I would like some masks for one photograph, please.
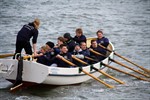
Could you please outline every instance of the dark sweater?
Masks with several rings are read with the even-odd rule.
[[[100,39],[97,38],[97,43],[102,45],[106,47],[109,45],[109,40],[107,38],[103,37]]]
[[[36,30],[33,23],[29,23],[29,24],[24,25],[20,31],[18,33],[17,37],[17,41],[25,41],[26,42],[30,41],[30,38],[33,37],[32,42],[33,44],[37,42],[38,32],[37,28]]]
[[[80,44],[82,42],[86,42],[86,37],[83,35],[82,35],[79,37],[75,36],[73,39],[75,42]]]

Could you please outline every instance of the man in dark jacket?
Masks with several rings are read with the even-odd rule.
[[[32,38],[33,50],[35,56],[36,54],[36,46],[38,34],[38,29],[40,24],[40,20],[39,19],[35,19],[32,23],[27,24],[23,26],[21,30],[18,32],[16,42],[16,49],[15,54],[17,53],[21,53],[21,52],[24,47],[26,54],[28,54],[32,55],[32,48],[30,42],[31,37],[34,37]]]
[[[100,30],[99,30],[96,32],[97,36],[97,40],[96,40],[98,44],[100,44],[104,46],[105,47],[107,47],[109,44],[109,40],[105,37],[103,36],[103,32]]]
[[[74,39],[75,42],[79,44],[82,42],[86,42],[86,38],[84,34],[83,36],[83,32],[81,28],[77,28],[76,30],[76,34],[73,39]]]
[[[62,57],[70,61],[71,62],[72,62],[72,58],[71,53],[68,52],[68,49],[66,44],[62,44],[61,46],[60,44],[60,54],[56,56],[56,58],[54,62],[56,64],[57,64],[58,67],[67,67],[65,68],[72,67],[70,65],[62,60],[61,61]]]
[[[70,33],[65,33],[64,35],[65,43],[68,47],[68,52],[72,53],[74,49],[75,45],[75,42],[71,36]]]
[[[60,51],[58,51],[58,50],[54,48],[54,43],[50,41],[49,40],[46,44],[46,47],[48,50],[44,55],[37,57],[37,62],[42,64],[50,66],[54,61],[56,55],[60,53]]]
[[[99,46],[98,45],[96,41],[97,40],[91,40],[91,44],[90,49],[92,49],[97,52],[102,53],[100,54],[106,55],[106,51],[104,49]],[[106,58],[103,56],[98,55],[92,52],[90,52],[91,57],[95,59],[100,61],[104,59]]]

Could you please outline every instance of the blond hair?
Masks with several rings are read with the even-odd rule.
[[[35,26],[36,29],[38,29],[40,24],[40,21],[37,17],[33,22]]]
[[[45,51],[43,52],[45,52],[49,49],[45,46],[42,46],[41,49]]]

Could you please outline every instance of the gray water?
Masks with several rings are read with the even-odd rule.
[[[66,32],[70,32],[74,37],[76,28],[80,27],[84,30],[84,34],[88,37],[96,37],[95,33],[98,29],[102,29],[106,37],[114,44],[116,51],[121,55],[128,58],[132,61],[150,70],[150,0],[0,0],[0,53],[14,53],[15,47],[15,41],[17,33],[21,28],[25,24],[32,21],[37,17],[41,20],[41,25],[39,30],[38,45],[37,43],[38,48],[50,40],[56,43],[56,37],[61,36]],[[121,73],[117,72],[113,70],[109,70],[109,73],[119,79],[125,82],[125,85],[121,85],[106,77],[102,77],[101,79],[110,84],[116,87],[113,89],[109,89],[103,85],[94,80],[91,80],[79,85],[65,86],[56,87],[46,86],[41,85],[20,90],[15,93],[9,93],[9,88],[13,85],[1,77],[0,78],[0,96],[1,100],[150,100],[150,83],[145,81],[141,81]],[[115,59],[125,64],[129,65],[133,68],[139,70],[137,67],[133,66],[122,60],[116,57]],[[115,64],[112,65],[129,72],[133,74],[133,72]]]

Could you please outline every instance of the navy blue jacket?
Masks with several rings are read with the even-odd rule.
[[[50,52],[46,52],[43,56],[37,57],[37,62],[42,64],[50,66],[53,62],[54,63],[55,56],[60,53],[58,52],[60,51],[57,51],[54,47],[54,51]]]
[[[82,35],[79,37],[76,36],[73,38],[75,42],[80,44],[82,42],[86,42],[86,38],[85,35]]]
[[[98,44],[100,44],[104,46],[105,47],[107,47],[109,44],[109,40],[107,38],[103,37],[100,39],[96,38],[98,39],[96,40]]]
[[[91,47],[93,50],[105,55],[106,55],[106,50],[105,50],[99,46],[97,48],[93,48]],[[92,58],[97,59],[95,60],[100,60],[100,61],[104,59],[105,57],[97,55],[91,52],[90,53]]]
[[[33,37],[32,42],[33,44],[37,42],[38,32],[39,31],[35,28],[33,23],[29,23],[29,24],[23,26],[22,28],[18,33],[17,37],[17,41],[22,41],[29,42],[31,37]]]
[[[89,49],[85,49],[87,50],[82,50],[82,54],[85,56],[90,57],[90,53]],[[82,60],[88,63],[91,62],[87,59],[85,58]]]
[[[65,62],[58,58],[55,58],[54,63],[56,63],[58,67],[64,67],[69,68],[71,66],[69,64]],[[70,61],[71,62],[72,62],[72,58],[71,53],[66,53],[64,54],[59,54],[62,56],[66,59]]]
[[[87,50],[82,50],[82,54],[85,56],[90,57],[90,53],[89,49],[85,49]]]

